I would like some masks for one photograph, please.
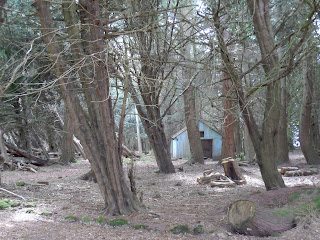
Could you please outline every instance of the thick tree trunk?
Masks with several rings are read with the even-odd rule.
[[[249,162],[254,162],[255,160],[255,152],[254,147],[252,141],[248,132],[248,129],[246,125],[244,127],[244,147],[246,160]]]
[[[306,61],[306,70],[304,78],[304,87],[302,104],[301,108],[300,122],[299,137],[301,149],[308,164],[315,164],[320,165],[320,157],[317,151],[317,147],[313,145],[313,142],[311,136],[311,132],[312,128],[311,128],[313,96],[313,86],[314,70],[311,64],[312,57],[308,57]]]
[[[286,83],[286,79],[284,78],[282,79],[281,80],[281,99],[280,114],[279,129],[278,138],[277,143],[278,141],[277,148],[277,165],[282,164],[288,162],[289,162],[289,149],[287,133],[287,100]]]
[[[222,76],[224,80],[223,85],[223,96],[225,97],[224,102],[224,119],[223,126],[222,139],[221,160],[227,158],[235,158],[235,116],[234,118],[235,113],[233,103],[232,85],[232,81],[227,73],[224,72]]]
[[[59,161],[63,164],[68,164],[75,161],[75,148],[73,140],[73,133],[74,129],[72,121],[70,117],[67,109],[65,109],[65,113],[63,131],[63,135],[61,145],[62,143],[61,150],[61,156]]]
[[[171,157],[168,144],[167,143],[165,133],[163,127],[162,121],[159,121],[157,125],[152,124],[149,120],[143,119],[142,122],[149,139],[149,141],[154,153],[158,167],[159,167],[160,173],[173,173],[175,172],[173,164],[172,165]],[[138,109],[139,112],[139,106],[137,109]]]
[[[53,21],[50,10],[50,6],[48,1],[37,0],[34,4],[40,18],[42,34],[45,40],[50,58],[59,81],[59,85],[80,140],[94,172],[102,195],[103,196],[107,213],[112,215],[127,214],[138,210],[140,206],[136,197],[130,191],[125,182],[115,132],[115,125],[113,115],[111,99],[109,95],[110,91],[105,52],[106,47],[104,37],[102,14],[103,12],[100,8],[99,2],[94,0],[86,1],[79,1],[81,18],[83,25],[86,29],[91,41],[86,41],[87,49],[95,61],[92,63],[95,69],[94,73],[85,68],[78,69],[86,99],[89,115],[90,116],[86,116],[75,93],[72,89],[72,85],[65,76],[65,64],[59,53],[63,53],[52,31],[53,27]],[[81,38],[78,26],[76,2],[70,1],[63,1],[63,12],[71,45],[71,51],[75,66],[81,66],[80,62],[85,54],[81,45]]]
[[[9,162],[9,156],[8,156],[6,148],[4,143],[3,136],[3,132],[0,128],[0,165],[4,165],[2,164]],[[1,185],[1,172],[0,170],[0,187]]]
[[[204,162],[204,156],[200,137],[199,126],[199,119],[197,118],[196,107],[196,99],[195,90],[194,86],[191,85],[184,93],[183,95],[184,99],[184,106],[185,118],[188,136],[189,143],[190,147],[191,159],[190,158],[191,163],[195,162],[203,164]]]

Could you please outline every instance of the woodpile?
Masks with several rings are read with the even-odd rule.
[[[29,171],[34,173],[38,173],[37,172],[38,167],[32,164],[29,164],[22,161],[15,160],[11,160],[11,162],[6,162],[3,164],[3,168],[4,170],[8,170],[15,171],[13,170],[25,171]]]
[[[246,184],[246,180],[245,179],[241,173],[238,164],[234,159],[229,158],[223,160],[222,163],[225,173],[224,175],[219,173],[214,173],[214,169],[213,169],[203,172],[203,177],[197,178],[197,182],[200,184],[208,184],[212,187],[234,187],[241,184]]]
[[[318,170],[316,168],[304,169],[300,169],[297,167],[282,167],[279,171],[280,173],[286,177],[306,176],[317,174],[318,174]]]

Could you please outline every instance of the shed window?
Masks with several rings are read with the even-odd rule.
[[[200,137],[204,137],[204,131],[200,131]]]

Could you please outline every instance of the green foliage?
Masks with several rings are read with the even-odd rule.
[[[2,210],[10,207],[9,200],[7,199],[2,199],[4,200],[0,201],[0,210]]]
[[[281,216],[285,216],[292,213],[293,212],[285,208],[276,208],[278,209],[274,209],[274,213],[275,213]]]
[[[34,202],[30,202],[23,205],[26,207],[36,207],[36,204]]]
[[[118,219],[114,219],[107,222],[108,225],[111,226],[116,227],[118,226],[129,225],[129,221],[125,219],[119,218]]]
[[[189,229],[188,225],[184,224],[186,225],[178,225],[171,229],[169,230],[174,234],[181,234],[190,233],[190,229]]]
[[[90,222],[93,220],[87,217],[82,217],[79,219],[83,222]]]
[[[100,224],[102,224],[104,222],[104,218],[100,216],[95,220],[95,221]]]
[[[19,202],[11,201],[8,199],[4,199],[0,201],[0,210],[1,210],[11,207],[16,207],[20,205],[20,203]]]
[[[148,225],[140,224],[136,224],[134,227],[134,229],[138,230],[141,229],[147,229],[150,227]]]
[[[214,233],[218,230],[215,229],[213,229],[209,231],[210,234]]]
[[[123,162],[124,164],[128,164],[132,162],[132,159],[130,158],[123,158]]]
[[[271,236],[274,237],[280,237],[282,235],[278,232],[274,232],[274,234],[273,232]]]
[[[78,220],[78,217],[71,215],[70,215],[63,217],[67,220],[76,221]]]
[[[301,192],[297,192],[293,193],[293,194],[289,196],[289,201],[292,202],[293,202],[300,198],[301,194]]]
[[[52,212],[47,212],[45,211],[40,214],[43,216],[52,216]]]
[[[21,181],[19,181],[15,183],[17,184],[15,185],[20,186],[25,186],[25,182]]]
[[[203,225],[198,225],[193,229],[193,233],[196,235],[202,234],[206,231],[205,230]]]

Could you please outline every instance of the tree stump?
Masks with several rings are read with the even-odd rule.
[[[246,181],[242,174],[241,175],[240,169],[238,163],[234,159],[230,158],[225,158],[227,159],[223,159],[222,163],[221,163],[224,169],[225,173],[226,176],[238,184],[246,184]]]
[[[228,216],[229,221],[235,231],[239,233],[247,235],[263,237],[270,236],[276,233],[281,233],[294,227],[294,216],[291,214],[284,216],[274,213],[273,209],[264,208],[257,206],[254,202],[246,200],[241,200],[232,204],[229,211]]]

